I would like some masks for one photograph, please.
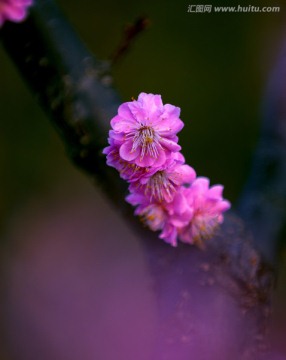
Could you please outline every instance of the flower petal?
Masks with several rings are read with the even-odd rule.
[[[121,158],[127,161],[131,161],[135,159],[139,156],[140,152],[138,148],[134,150],[134,148],[132,151],[132,146],[133,144],[131,140],[129,140],[121,145],[119,151],[119,153]]]
[[[211,198],[216,199],[220,199],[222,198],[223,186],[221,185],[214,185],[216,186],[212,186],[209,190],[208,193],[208,197]]]
[[[159,238],[163,239],[164,241],[168,243],[174,247],[178,246],[177,245],[177,232],[175,227],[169,224],[166,224],[163,230],[159,236]]]
[[[173,152],[176,152],[181,150],[181,146],[179,145],[175,142],[169,139],[161,137],[159,141],[162,146],[167,149]]]
[[[118,110],[118,114],[121,118],[125,120],[136,121],[136,120],[133,115],[131,111],[130,110],[129,104],[132,104],[132,102],[126,102],[119,106]]]
[[[135,120],[127,119],[125,119],[118,115],[116,115],[111,121],[111,125],[114,130],[118,132],[122,132],[127,133],[136,128],[137,125]]]
[[[180,183],[181,184],[189,184],[194,181],[196,177],[196,173],[194,169],[191,166],[187,165],[182,165],[178,167],[178,175]]]

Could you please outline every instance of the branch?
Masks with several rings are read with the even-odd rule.
[[[285,235],[286,213],[286,41],[284,45],[273,72],[271,75],[265,97],[265,101],[263,109],[263,119],[260,140],[254,156],[252,170],[249,180],[241,197],[238,208],[240,214],[247,223],[253,234],[254,243],[268,261],[274,265],[276,258],[279,245]]]
[[[101,186],[112,200],[123,211],[128,211],[129,206],[125,205],[123,197],[126,187],[114,170],[106,166],[105,158],[102,154],[102,150],[107,144],[107,137],[110,119],[116,114],[120,101],[119,96],[110,85],[110,78],[103,63],[97,60],[84,46],[52,0],[39,0],[31,10],[31,16],[22,24],[6,23],[0,33],[2,43],[38,101],[49,116],[53,124],[64,142],[68,155],[76,165],[96,179]]]
[[[118,47],[110,57],[112,65],[113,65],[118,62],[119,59],[123,57],[123,55],[125,55],[127,51],[129,51],[132,44],[138,35],[148,27],[150,23],[150,21],[147,17],[143,16],[137,18],[135,22],[126,26],[124,30],[123,36],[120,43]]]

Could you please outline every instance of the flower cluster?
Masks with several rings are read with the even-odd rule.
[[[32,5],[33,1],[34,0],[0,0],[0,28],[6,20],[8,20],[14,22],[19,22],[23,21],[26,17],[27,13],[27,8]]]
[[[184,157],[181,153],[177,135],[184,125],[180,118],[180,108],[169,104],[163,105],[160,95],[141,93],[137,100],[124,103],[118,108],[118,113],[111,121],[111,129],[109,133],[109,146],[102,151],[107,157],[107,164],[117,169],[121,177],[129,182],[129,194],[125,200],[136,207],[135,214],[140,216],[143,222],[153,231],[161,231],[160,237],[173,246],[177,246],[177,240],[187,243],[203,246],[204,240],[210,238],[223,219],[222,213],[230,208],[230,203],[222,198],[223,186],[217,185],[209,188],[209,179],[201,177],[197,177],[194,169],[185,163]]]

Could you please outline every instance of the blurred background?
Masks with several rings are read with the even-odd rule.
[[[251,157],[258,138],[263,97],[268,78],[279,52],[282,39],[285,34],[286,4],[284,0],[251,1],[228,1],[200,0],[195,3],[217,6],[280,6],[280,13],[187,13],[190,2],[180,1],[123,1],[61,0],[59,4],[89,49],[100,59],[108,59],[118,45],[125,27],[139,16],[147,16],[151,22],[149,28],[140,35],[128,53],[113,67],[114,83],[124,102],[144,91],[161,94],[164,102],[179,106],[185,127],[180,134],[180,143],[188,163],[196,169],[197,174],[209,177],[212,184],[220,183],[225,185],[225,197],[235,203],[243,187],[251,165]],[[35,335],[39,326],[32,314],[48,314],[43,310],[50,306],[49,314],[61,333],[65,333],[66,318],[70,319],[69,312],[57,323],[59,309],[69,300],[59,300],[55,294],[47,305],[44,300],[66,287],[72,292],[89,294],[89,286],[81,290],[81,282],[74,284],[74,270],[80,279],[79,273],[107,272],[109,263],[118,262],[125,277],[136,268],[137,276],[146,280],[145,267],[139,245],[120,222],[115,212],[85,176],[72,166],[66,157],[64,148],[53,128],[20,77],[4,50],[0,46],[0,118],[0,229],[3,259],[3,350],[2,359],[25,359],[25,346]],[[50,333],[47,329],[36,341],[38,345],[27,358],[34,359],[45,346],[52,349],[47,358],[66,359],[54,342],[44,342]],[[276,296],[277,308],[285,301],[285,277],[281,276]],[[110,223],[117,222],[128,239],[123,235],[116,238],[110,231]],[[138,259],[127,269],[121,267],[127,252]],[[74,348],[68,358],[90,358]],[[96,283],[101,292],[105,289],[106,278],[99,276]],[[108,273],[111,280],[119,286],[121,276]],[[93,236],[103,234],[107,241],[100,245]],[[134,278],[129,278],[127,287],[132,294]],[[76,335],[70,332],[66,338],[69,342]],[[86,253],[96,253],[95,258],[86,258]],[[82,254],[81,260],[73,261],[78,253]],[[141,295],[135,292],[133,297],[142,299],[143,289]],[[76,311],[78,305],[71,305],[72,313]],[[120,308],[116,313],[120,325]],[[31,306],[31,301],[37,301],[37,307]],[[73,223],[70,227],[67,210]],[[115,295],[106,290],[110,299]],[[95,300],[97,291],[90,295]],[[280,318],[286,315],[278,311]],[[85,270],[89,265],[93,270]]]

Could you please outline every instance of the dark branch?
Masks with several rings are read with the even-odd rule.
[[[109,197],[123,210],[125,206],[124,197],[125,185],[116,174],[114,170],[106,166],[105,158],[102,154],[102,150],[107,144],[107,137],[110,119],[114,116],[120,103],[119,97],[115,91],[110,85],[110,78],[103,63],[94,58],[87,50],[52,0],[39,0],[31,10],[31,16],[22,24],[6,23],[0,33],[1,39],[4,46],[39,102],[49,116],[53,124],[63,140],[68,154],[76,165],[96,179],[105,190]]]
[[[286,42],[271,76],[265,97],[265,103],[263,109],[263,119],[260,140],[253,161],[252,172],[248,183],[243,193],[238,207],[240,214],[248,224],[253,233],[254,243],[268,261],[274,264],[279,244],[285,235],[286,215]]]

